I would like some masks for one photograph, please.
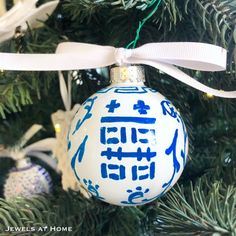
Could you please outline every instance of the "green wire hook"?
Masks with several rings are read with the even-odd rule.
[[[136,36],[134,40],[129,43],[126,47],[126,48],[130,48],[132,45],[132,48],[135,48],[138,41],[140,37],[140,32],[143,26],[147,21],[147,20],[153,16],[153,15],[157,10],[162,0],[159,0],[156,5],[154,9],[152,10],[150,14],[141,21],[139,21],[139,26],[137,30],[136,31]],[[153,0],[149,5],[147,8],[151,7],[157,0]]]

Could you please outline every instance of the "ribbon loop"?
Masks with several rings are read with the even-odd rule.
[[[155,67],[178,80],[190,86],[203,92],[210,93],[215,96],[227,98],[236,98],[236,91],[227,91],[217,90],[204,85],[177,68],[176,66],[195,70],[210,71],[221,71],[226,69],[226,50],[218,46],[202,43],[187,42],[167,43],[150,43],[134,49],[116,48],[109,46],[105,46],[81,43],[66,42],[58,45],[56,52],[56,54],[22,54],[0,53],[0,69],[15,70],[38,71],[55,71],[87,69],[109,66],[117,63],[121,66],[126,64],[143,64]]]

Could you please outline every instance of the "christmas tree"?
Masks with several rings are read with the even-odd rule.
[[[146,85],[158,91],[171,101],[181,114],[187,128],[189,139],[188,161],[178,184],[159,199],[145,205],[133,207],[122,207],[109,204],[88,196],[75,188],[63,187],[61,177],[54,168],[31,155],[32,162],[43,167],[51,174],[53,185],[52,193],[31,198],[19,198],[8,200],[4,198],[4,188],[8,174],[16,163],[1,153],[0,168],[0,235],[18,235],[14,227],[27,227],[21,230],[21,235],[152,235],[236,235],[236,144],[236,117],[236,108],[235,99],[219,98],[210,94],[200,92],[180,82],[176,82],[172,77],[150,66],[145,66],[146,78]],[[198,0],[194,1],[184,0],[134,0],[112,1],[106,0],[94,1],[65,0],[59,2],[55,10],[44,23],[40,22],[40,27],[29,23],[24,27],[15,24],[13,37],[9,37],[0,44],[0,52],[33,53],[54,53],[58,44],[62,42],[77,42],[133,48],[152,42],[198,42],[214,44],[227,49],[227,70],[222,72],[203,72],[184,69],[189,75],[206,85],[219,90],[236,90],[235,69],[236,51],[235,22],[236,6],[234,0]],[[51,122],[51,115],[60,109],[65,111],[66,103],[61,97],[60,89],[61,83],[56,72],[33,72],[0,70],[0,151],[19,146],[19,142],[26,131],[34,124],[41,124],[44,128],[29,140],[29,144],[51,137],[55,137],[55,132],[60,132],[61,127],[56,126],[57,122]],[[91,95],[110,84],[107,67],[86,70],[63,72],[66,82],[71,85],[72,104],[81,104]],[[3,7],[0,11],[1,17],[19,1],[0,1]],[[41,0],[36,3],[38,8],[51,1]],[[27,9],[21,9],[21,15],[27,14]],[[13,227],[10,233],[8,227]],[[52,155],[50,151],[46,155]]]

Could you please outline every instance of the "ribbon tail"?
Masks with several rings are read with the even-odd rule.
[[[19,142],[21,147],[23,147],[37,132],[43,128],[42,125],[36,124],[35,124],[31,126],[26,132],[20,140]]]
[[[24,152],[27,154],[32,151],[52,151],[53,149],[57,143],[56,139],[54,138],[47,138],[42,140],[41,140],[32,144],[28,146],[24,149]]]
[[[147,61],[136,61],[136,63],[139,63],[149,65],[158,69],[162,71],[180,81],[191,87],[203,92],[211,94],[218,97],[227,98],[236,98],[236,91],[226,91],[214,89],[205,85],[193,78],[188,75],[176,67],[175,66],[159,62]]]
[[[60,172],[57,166],[57,161],[49,155],[48,155],[44,153],[35,151],[32,151],[27,154],[34,157],[36,157],[38,159],[42,160],[45,163],[58,173]]]

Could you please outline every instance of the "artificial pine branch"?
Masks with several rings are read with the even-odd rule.
[[[236,197],[236,185],[227,186],[215,180],[211,186],[206,178],[202,178],[198,183],[189,187],[185,186],[185,191],[183,188],[177,187],[169,192],[163,199],[145,206],[135,207],[126,207],[122,208],[102,203],[96,200],[87,200],[82,197],[76,192],[57,192],[57,198],[48,196],[44,197],[43,196],[31,199],[23,199],[19,198],[8,203],[2,199],[0,202],[0,230],[4,231],[7,226],[21,226],[19,225],[38,226],[52,225],[63,226],[68,225],[73,227],[74,235],[107,235],[111,236],[136,235],[151,235],[155,234],[180,235],[195,235],[197,234],[206,235],[210,233],[218,233],[223,235],[236,234],[236,221],[235,217]]]
[[[220,45],[228,49],[229,55],[229,62],[231,73],[235,73],[235,68],[232,66],[235,65],[236,57],[236,30],[235,26],[236,20],[236,6],[234,0],[227,0],[223,1],[219,0],[202,0],[192,1],[186,0],[186,7],[188,13],[191,14],[193,23],[198,27],[198,29],[196,28],[201,35],[205,34],[204,38],[209,40],[207,41],[216,44]],[[202,23],[203,29],[199,29],[199,21]]]
[[[165,198],[144,206],[123,208],[110,205],[97,201],[84,199],[78,193],[70,191],[66,193],[59,189],[53,196],[40,197],[32,200],[20,199],[12,202],[0,201],[0,232],[8,226],[42,226],[46,225],[67,226],[73,226],[73,235],[100,235],[104,236],[145,235],[210,235],[214,233],[224,235],[236,235],[235,228],[235,197],[236,159],[234,130],[236,126],[235,115],[235,100],[209,98],[205,95],[176,82],[168,76],[147,68],[148,86],[156,89],[172,101],[179,108],[187,126],[190,139],[190,158],[181,180],[183,187],[169,192]],[[146,6],[152,1],[130,0],[119,1],[103,0],[97,1],[81,0],[68,0],[61,2],[59,7],[42,29],[28,30],[24,36],[25,42],[24,48],[25,52],[54,52],[58,43],[62,41],[75,41],[96,43],[123,47],[133,39],[139,21],[152,10]],[[145,43],[165,41],[201,41],[225,45],[231,55],[231,60],[234,55],[235,41],[235,8],[234,1],[202,0],[193,1],[185,0],[164,0],[151,20],[147,22],[143,29],[138,46]],[[4,72],[0,79],[0,91],[8,91],[7,95],[0,95],[0,107],[4,113],[22,109],[19,114],[7,114],[7,120],[3,120],[0,124],[0,143],[11,145],[21,132],[22,127],[30,126],[33,122],[42,123],[47,129],[46,137],[52,135],[52,129],[50,121],[50,114],[62,106],[58,90],[57,77],[56,73],[28,73]],[[220,89],[232,90],[235,86],[234,72],[231,66],[231,73],[199,73],[193,74],[195,78],[213,87]],[[92,93],[98,90],[97,81],[91,81],[87,72],[81,72],[83,79],[83,85],[78,85],[74,83],[73,98],[75,102],[82,102]],[[1,51],[10,52],[18,51],[12,40],[2,45]],[[1,171],[0,183],[5,179]],[[189,179],[193,181],[193,185],[189,188]],[[1,168],[8,169],[5,165],[1,163]],[[35,104],[31,106],[24,106],[31,102]],[[52,236],[52,231],[47,233]],[[202,181],[197,182],[201,177]]]
[[[206,187],[208,183],[208,179],[204,178],[194,186],[190,184],[190,190],[186,192],[184,189],[179,187],[167,194],[165,201],[161,201],[160,205],[157,209],[157,218],[152,226],[155,233],[165,233],[169,235],[205,235],[217,233],[221,235],[236,235],[236,220],[235,216],[236,212],[236,186],[226,186],[219,182],[213,182],[210,186]]]

